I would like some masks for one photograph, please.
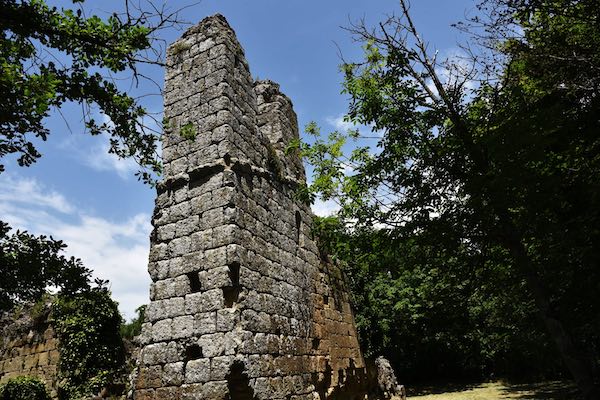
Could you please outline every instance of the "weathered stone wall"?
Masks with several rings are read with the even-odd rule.
[[[20,376],[36,376],[45,382],[52,396],[56,398],[56,381],[59,353],[54,332],[47,320],[49,308],[41,309],[39,304],[35,313],[28,307],[23,308],[16,316],[12,313],[3,315],[0,322],[2,338],[0,349],[0,384],[6,383],[9,379]]]
[[[135,399],[266,399],[363,398],[366,375],[347,292],[341,271],[320,254],[312,234],[312,216],[309,206],[296,200],[295,190],[306,178],[299,155],[285,153],[290,140],[298,138],[297,119],[290,100],[270,81],[253,82],[243,52],[232,30],[221,15],[206,19],[188,31],[169,48],[165,93],[165,115],[169,125],[163,144],[165,178],[159,185],[153,224],[149,269],[153,281],[150,291],[151,300],[140,339],[142,346],[134,393]]]

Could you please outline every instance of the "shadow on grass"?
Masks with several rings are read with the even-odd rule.
[[[439,394],[448,393],[461,392],[473,389],[478,387],[481,383],[460,383],[436,382],[423,385],[419,385],[411,386],[406,387],[407,396],[419,396]]]
[[[506,383],[502,389],[503,392],[507,394],[507,397],[511,399],[528,400],[581,400],[582,398],[577,388],[573,383],[561,381],[553,381],[549,382],[546,382],[530,384],[514,384]]]
[[[454,383],[442,382],[423,385],[407,386],[407,393],[408,397],[435,395],[439,396],[439,400],[460,399],[462,394],[467,398],[493,400],[583,400],[577,388],[572,382],[562,381],[552,381],[536,383],[523,383],[500,381],[485,383]]]

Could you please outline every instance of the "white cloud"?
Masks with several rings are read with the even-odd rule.
[[[148,290],[150,282],[147,267],[149,249],[150,215],[139,214],[121,222],[117,223],[100,218],[82,215],[78,223],[74,224],[61,224],[52,228],[52,233],[58,238],[65,241],[68,245],[68,254],[80,257],[86,266],[94,270],[95,275],[103,279],[108,279],[115,299],[119,302],[122,312],[129,318],[134,315],[134,310],[140,305],[148,302]]]
[[[149,249],[150,215],[139,214],[117,222],[79,212],[62,195],[45,187],[34,179],[21,179],[11,175],[1,174],[0,179],[0,214],[2,219],[10,224],[15,229],[24,229],[36,234],[45,234],[64,241],[68,245],[66,254],[80,258],[87,267],[93,270],[93,276],[109,280],[114,298],[119,302],[121,311],[128,319],[134,316],[134,311],[139,305],[148,303],[148,290],[150,282],[147,267]]]
[[[324,201],[317,199],[311,207],[314,214],[321,217],[325,217],[330,216],[336,213],[340,209],[339,205],[332,200]]]
[[[332,126],[337,130],[342,132],[346,132],[350,129],[356,129],[355,125],[351,122],[349,121],[345,121],[344,116],[345,115],[340,115],[336,116],[330,116],[325,118],[326,122]]]
[[[84,164],[98,171],[112,171],[117,173],[119,177],[126,180],[134,176],[135,171],[137,171],[138,166],[132,158],[123,159],[118,157],[117,155],[109,153],[109,146],[108,142],[103,143],[103,144],[92,147],[89,151],[84,153],[81,158]]]
[[[2,185],[3,189],[0,193],[0,203],[10,202],[19,203],[25,207],[30,206],[34,206],[37,208],[48,209],[64,213],[69,213],[73,212],[73,206],[60,194],[55,191],[49,190],[43,190],[42,186],[34,179],[17,179],[13,176],[6,173],[2,175]]]
[[[94,136],[74,134],[65,138],[59,145],[60,148],[80,163],[94,170],[102,172],[115,172],[122,180],[127,180],[134,176],[139,167],[133,159],[129,158],[123,159],[114,154],[109,153],[110,146],[108,137],[105,135]]]

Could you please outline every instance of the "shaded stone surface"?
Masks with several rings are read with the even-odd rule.
[[[2,336],[0,350],[0,384],[6,383],[9,379],[21,376],[34,376],[39,378],[45,383],[53,398],[56,398],[57,378],[57,369],[59,358],[58,342],[53,330],[48,321],[48,315],[50,311],[51,301],[36,306],[34,313],[31,306],[24,306],[18,311],[4,313],[0,318],[0,332]]]
[[[297,118],[290,101],[273,81],[252,81],[242,48],[224,17],[218,15],[204,19],[169,47],[165,87],[165,116],[168,122],[163,141],[165,176],[159,185],[153,221],[149,269],[152,280],[149,304],[140,339],[142,347],[135,382],[134,399],[285,399],[364,398],[367,386],[367,375],[341,270],[320,253],[312,235],[312,214],[310,208],[296,199],[295,189],[306,180],[304,169],[299,156],[285,151],[291,141],[298,138]]]

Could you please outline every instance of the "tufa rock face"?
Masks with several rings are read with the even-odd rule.
[[[298,138],[297,119],[290,100],[270,81],[253,82],[241,47],[226,20],[218,15],[204,19],[169,47],[165,89],[165,116],[168,121],[163,144],[165,176],[158,188],[151,240],[149,271],[153,282],[140,341],[142,345],[138,369],[134,379],[134,399],[287,399],[364,398],[367,390],[367,375],[342,274],[339,268],[322,257],[311,234],[312,216],[309,206],[296,200],[295,190],[306,178],[299,156],[285,151],[291,141]]]

